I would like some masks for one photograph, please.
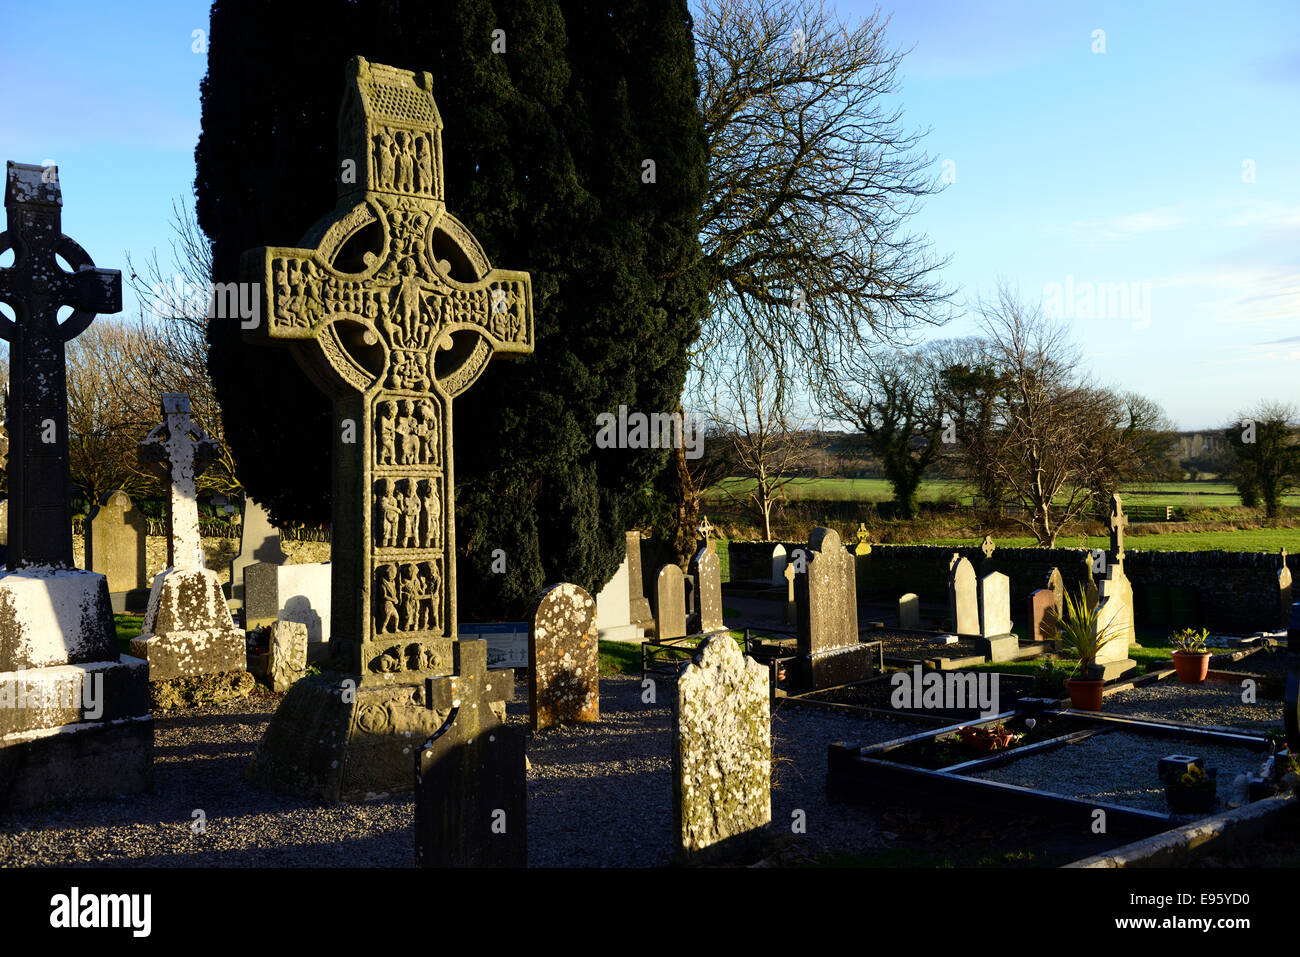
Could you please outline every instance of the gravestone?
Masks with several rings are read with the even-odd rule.
[[[455,675],[427,678],[423,697],[432,714],[440,716],[440,726],[415,754],[415,848],[418,867],[523,867],[527,865],[526,742],[522,734],[502,722],[495,705],[502,695],[495,685],[514,681],[509,672],[487,670],[484,641],[461,640],[454,643]]]
[[[783,622],[789,624],[796,624],[798,616],[795,592],[795,581],[796,573],[794,564],[792,562],[787,564],[782,576],[786,583],[786,598],[783,613]]]
[[[1280,567],[1277,575],[1279,602],[1279,619],[1282,626],[1286,626],[1289,616],[1290,608],[1292,604],[1293,591],[1292,574],[1288,565],[1288,558],[1286,550],[1283,546],[1280,550]]]
[[[999,572],[992,572],[980,578],[979,587],[980,634],[974,645],[990,661],[1006,661],[1016,658],[1020,643],[1012,631],[1012,623],[1010,615],[1010,585],[1008,576]]]
[[[273,624],[268,651],[268,665],[267,670],[272,690],[278,693],[285,692],[304,675],[307,665],[308,638],[306,626],[299,622],[280,621]]]
[[[332,633],[331,606],[332,563],[273,564],[256,563],[246,567],[243,573],[245,592],[244,623],[250,629],[263,626],[277,620],[300,622],[306,626],[310,649],[316,657],[324,653],[323,643],[328,643]]]
[[[843,546],[834,529],[817,528],[811,533],[806,552],[806,571],[796,577],[796,599],[798,608],[797,653],[792,676],[795,686],[814,690],[863,680],[875,674],[877,643],[859,643],[854,558]]]
[[[168,534],[169,567],[154,578],[140,636],[131,641],[132,654],[148,661],[151,683],[182,677],[246,670],[245,633],[235,628],[218,576],[203,565],[195,482],[214,456],[217,444],[191,420],[189,397],[181,393],[165,393],[161,399],[163,420],[138,446],[142,463],[160,463],[169,481]]]
[[[641,641],[644,636],[644,630],[632,622],[629,595],[629,564],[626,555],[615,573],[596,596],[599,640]]]
[[[959,635],[978,635],[980,630],[979,613],[979,604],[975,572],[970,562],[954,552],[949,565],[948,587],[949,597],[949,615],[955,633]]]
[[[866,556],[871,554],[872,550],[872,544],[869,531],[864,523],[860,523],[857,530],[857,540],[853,550],[855,555],[860,556]]]
[[[411,746],[440,727],[441,719],[419,702],[426,677],[450,674],[457,631],[452,421],[452,401],[475,382],[494,355],[523,355],[533,351],[533,319],[530,280],[524,272],[493,269],[475,238],[445,207],[440,117],[432,94],[432,75],[350,59],[339,123],[339,163],[356,169],[355,182],[342,177],[335,211],[304,236],[302,248],[274,247],[249,250],[242,259],[243,278],[259,285],[263,321],[244,334],[254,343],[284,346],[334,405],[331,570],[331,658],[347,677],[331,682],[299,681],[283,700],[252,760],[249,777],[270,787],[336,801],[411,790]],[[400,163],[394,175],[391,159],[419,157],[419,176]],[[509,696],[512,683],[496,677],[499,700]],[[341,680],[356,690],[340,708]]]
[[[1089,553],[1085,553],[1083,560],[1084,569],[1081,578],[1081,592],[1085,607],[1089,609],[1096,608],[1099,602],[1098,587],[1094,579],[1095,562],[1093,556]]]
[[[118,490],[109,494],[86,523],[86,561],[90,571],[106,575],[114,613],[125,613],[130,596],[147,597],[148,589],[146,548],[147,520],[125,492]]]
[[[1051,589],[1044,588],[1035,590],[1029,595],[1027,609],[1030,640],[1036,642],[1047,642],[1054,641],[1056,636],[1056,597]]]
[[[12,309],[15,319],[0,314],[0,336],[9,342],[7,569],[0,577],[0,812],[82,800],[111,799],[152,789],[153,728],[145,662],[119,655],[106,576],[73,567],[65,360],[65,344],[86,329],[98,314],[121,311],[121,272],[95,268],[87,253],[61,231],[61,193],[57,168],[8,162],[5,189],[7,230],[0,234],[0,253],[13,250],[13,265],[0,268],[0,299]],[[66,305],[74,311],[60,322],[57,312]],[[61,257],[74,271],[65,273],[55,256]]]
[[[707,540],[698,550],[690,563],[690,571],[695,584],[696,603],[699,617],[698,633],[707,634],[727,630],[722,615],[722,600],[719,559],[712,543]]]
[[[251,497],[245,496],[243,505],[240,541],[240,550],[230,562],[231,598],[240,602],[246,601],[244,575],[246,568],[256,563],[283,566],[289,559],[283,550],[278,529],[273,526],[265,509]],[[245,617],[245,627],[251,627]]]
[[[626,535],[626,550],[629,615],[632,624],[645,630],[654,629],[654,620],[649,601],[644,592],[641,544],[642,539],[640,531],[628,531]]]
[[[900,629],[919,630],[920,620],[919,597],[913,593],[909,593],[900,597],[898,604],[898,616]]]
[[[752,849],[761,839],[771,820],[771,719],[767,668],[742,654],[734,640],[726,634],[708,637],[681,671],[673,697],[672,722],[673,811],[676,857],[680,863],[703,863]]]
[[[982,579],[996,570],[993,561],[993,557],[996,547],[991,535],[986,534],[980,544],[980,549],[982,556],[979,572],[979,577]]]
[[[657,578],[656,593],[656,639],[663,640],[684,637],[687,630],[686,625],[684,583],[681,569],[675,565],[664,565],[659,571]]]
[[[1110,633],[1116,636],[1099,650],[1094,663],[1101,670],[1103,679],[1109,681],[1136,671],[1136,662],[1128,657],[1129,645],[1135,641],[1133,589],[1124,571],[1123,527],[1127,524],[1119,494],[1112,496],[1112,509],[1109,523],[1111,531],[1111,553],[1102,581],[1096,586],[1097,600],[1096,634]]]
[[[1063,578],[1058,568],[1054,567],[1050,569],[1044,588],[1051,593],[1054,610],[1058,619],[1064,614],[1064,601],[1066,590]]]
[[[784,575],[788,562],[787,552],[783,544],[778,543],[773,546],[771,558],[771,573],[770,584],[774,587],[781,587],[784,583]]]
[[[585,590],[571,583],[560,583],[543,592],[534,611],[529,641],[529,680],[531,727],[536,732],[555,725],[571,723],[591,723],[599,721],[599,669],[595,603]]]

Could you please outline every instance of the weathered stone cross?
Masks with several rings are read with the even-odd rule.
[[[374,684],[451,672],[456,610],[451,400],[472,385],[494,354],[525,354],[533,351],[531,288],[528,273],[493,269],[478,242],[444,207],[440,117],[432,95],[432,75],[399,70],[355,57],[348,66],[348,83],[339,119],[342,180],[335,217],[306,235],[302,248],[260,248],[244,253],[244,279],[262,284],[265,325],[247,334],[253,341],[286,344],[313,381],[333,398],[335,419],[332,548],[332,650],[355,673]]]
[[[190,399],[185,393],[166,393],[161,396],[162,423],[154,428],[137,446],[141,462],[160,464],[169,481],[169,505],[168,566],[177,570],[189,570],[204,567],[197,507],[196,479],[214,459],[217,452],[217,443],[192,421]]]
[[[1113,553],[1115,562],[1122,562],[1125,556],[1123,528],[1128,524],[1127,516],[1123,513],[1120,494],[1116,493],[1112,495],[1112,508],[1109,520],[1110,536],[1110,546]]]
[[[121,312],[121,272],[97,268],[82,247],[61,232],[61,192],[56,168],[8,162],[5,201],[9,229],[0,235],[0,253],[13,249],[16,257],[11,268],[0,268],[0,298],[14,309],[16,320],[0,315],[0,338],[10,341],[9,453],[8,568],[25,565],[73,566],[65,366],[65,344],[85,330],[99,313]],[[63,305],[74,309],[61,323],[56,314]],[[75,272],[62,270],[55,257],[61,257]]]

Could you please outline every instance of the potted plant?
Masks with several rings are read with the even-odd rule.
[[[1095,659],[1100,650],[1118,635],[1118,631],[1111,627],[1098,630],[1098,606],[1089,606],[1080,588],[1077,599],[1067,591],[1064,597],[1064,614],[1056,623],[1056,636],[1079,658],[1079,677],[1070,678],[1066,683],[1073,708],[1078,710],[1101,711],[1103,680],[1095,671]]]
[[[1192,765],[1183,771],[1176,771],[1169,773],[1164,782],[1166,798],[1172,812],[1176,814],[1208,813],[1214,810],[1217,784],[1216,778],[1217,769],[1212,768],[1207,771],[1198,765]]]
[[[1019,735],[1005,728],[1001,721],[994,728],[970,727],[963,727],[959,729],[959,734],[964,745],[975,752],[982,753],[1006,749],[1018,739]]]
[[[1206,640],[1209,634],[1207,629],[1202,629],[1199,633],[1190,628],[1186,628],[1172,636],[1171,642],[1176,649],[1173,654],[1174,665],[1178,678],[1184,683],[1201,683],[1207,677],[1211,655],[1206,646]]]

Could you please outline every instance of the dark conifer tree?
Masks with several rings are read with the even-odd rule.
[[[698,107],[690,22],[684,0],[600,4],[567,0],[457,0],[429,3],[326,0],[218,0],[213,4],[196,178],[200,223],[214,245],[214,281],[236,281],[241,253],[258,245],[293,245],[334,203],[338,168],[336,125],[345,65],[351,56],[431,74],[442,120],[447,204],[483,245],[493,266],[529,270],[533,282],[536,352],[513,362],[494,360],[476,384],[456,400],[454,421],[461,618],[518,616],[545,583],[568,579],[594,592],[610,577],[621,559],[624,530],[638,521],[647,490],[666,480],[667,450],[597,449],[596,416],[620,407],[649,412],[675,409],[686,370],[686,354],[707,304],[695,229],[707,179],[705,139]],[[236,323],[218,319],[210,324],[210,363],[242,483],[280,521],[322,522],[329,519],[330,406],[285,351],[243,344]],[[504,551],[506,574],[492,573],[494,550]]]

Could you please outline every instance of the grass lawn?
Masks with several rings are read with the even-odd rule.
[[[1163,534],[1127,535],[1125,541],[1126,549],[1132,551],[1200,551],[1217,550],[1237,552],[1277,552],[1279,548],[1286,547],[1290,553],[1300,549],[1300,529],[1237,529],[1222,531],[1188,532],[1174,532]],[[1057,539],[1057,548],[1109,548],[1109,537],[1099,536],[1066,535]],[[999,547],[1034,547],[1037,541],[1031,537],[994,538]],[[917,544],[931,544],[956,547],[967,547],[974,543],[968,538],[936,538],[917,542]]]
[[[114,615],[116,635],[121,653],[130,655],[130,644],[131,640],[140,636],[142,631],[143,617],[123,614]]]

